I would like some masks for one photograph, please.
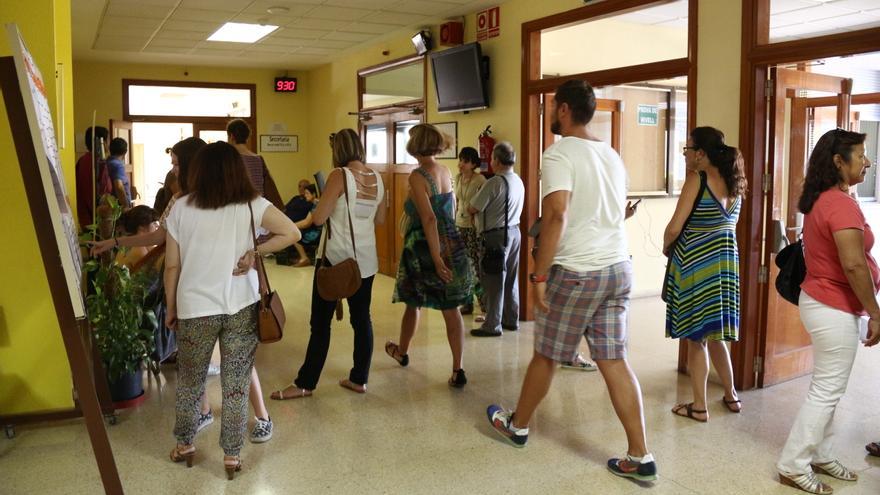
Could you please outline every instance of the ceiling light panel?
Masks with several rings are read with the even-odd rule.
[[[245,43],[254,43],[279,28],[275,25],[264,25],[228,22],[209,37],[207,41]]]

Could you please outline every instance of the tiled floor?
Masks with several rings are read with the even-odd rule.
[[[193,469],[170,463],[166,455],[173,446],[174,374],[170,369],[165,383],[149,383],[149,398],[142,407],[120,413],[120,423],[108,429],[124,487],[129,494],[202,493],[280,494],[285,493],[454,493],[737,494],[797,494],[776,482],[774,464],[809,382],[804,378],[763,390],[743,392],[744,413],[728,414],[720,404],[720,387],[711,386],[710,423],[701,424],[672,416],[668,409],[677,401],[690,398],[687,378],[676,373],[677,343],[663,338],[663,304],[656,298],[632,301],[630,359],[642,385],[650,447],[658,460],[661,479],[652,485],[616,478],[605,470],[604,460],[625,450],[624,437],[599,374],[561,370],[535,418],[529,445],[520,451],[502,442],[489,428],[483,411],[491,401],[514,405],[532,346],[531,324],[500,339],[466,339],[464,366],[471,381],[464,390],[449,389],[450,358],[440,313],[427,311],[415,340],[409,368],[401,368],[382,352],[385,339],[396,338],[403,306],[389,304],[394,281],[380,275],[374,289],[375,350],[368,395],[358,395],[339,387],[336,380],[346,376],[351,363],[351,330],[346,321],[335,324],[331,352],[319,387],[312,398],[283,402],[267,401],[277,430],[268,444],[247,444],[243,451],[244,470],[231,483],[224,480],[218,421],[197,437],[198,454]],[[0,494],[98,494],[102,488],[86,431],[80,420],[19,429],[13,441],[0,438]],[[866,457],[863,446],[869,440],[880,440],[880,350],[860,349],[849,390],[838,410],[838,453],[843,462],[860,473],[859,483],[827,481],[841,494],[880,494],[880,460]],[[311,269],[271,266],[272,281],[287,303],[287,334],[282,343],[261,347],[257,364],[266,394],[289,383],[302,361],[306,344]],[[219,378],[209,378],[209,392],[215,411],[220,409]]]

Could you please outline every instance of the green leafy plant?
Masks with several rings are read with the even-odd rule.
[[[114,263],[115,250],[98,259],[91,259],[83,266],[90,275],[90,291],[86,298],[88,316],[96,343],[110,381],[115,382],[124,375],[136,372],[144,360],[152,368],[156,367],[150,357],[154,349],[154,332],[158,325],[155,313],[145,307],[152,275],[147,272],[131,273],[128,267]],[[109,233],[102,236],[97,223],[88,227],[83,237],[91,239],[111,238],[115,231],[116,223],[123,211],[113,196],[106,196],[102,199],[108,206],[103,210],[109,223]]]

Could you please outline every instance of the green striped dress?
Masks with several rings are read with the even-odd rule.
[[[709,340],[738,340],[740,299],[739,264],[735,228],[739,216],[741,200],[738,196],[725,209],[708,187],[705,172],[700,172],[701,183],[697,201],[685,225],[670,254],[670,266],[665,279],[667,295],[666,329],[668,337],[678,338],[683,337],[696,341]]]

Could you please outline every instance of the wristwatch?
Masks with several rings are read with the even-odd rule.
[[[548,278],[548,275],[544,274],[545,275],[539,275],[534,273],[530,273],[532,274],[529,274],[529,281],[532,283],[543,283],[547,282]]]

